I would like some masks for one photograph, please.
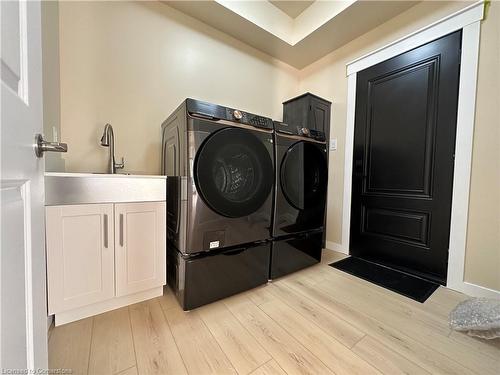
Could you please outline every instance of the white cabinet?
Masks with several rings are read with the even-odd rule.
[[[56,324],[61,324],[159,295],[166,280],[166,202],[149,202],[147,203],[121,203],[50,206],[46,207],[46,232],[48,295],[49,314],[56,314]]]
[[[113,225],[113,204],[95,204],[93,205],[78,205],[46,207],[46,229],[48,276],[49,313],[54,313],[94,303],[114,297],[114,248]]]
[[[115,230],[116,296],[122,296],[153,288],[153,287],[166,284],[166,276],[165,269],[166,265],[165,236],[166,216],[165,203],[133,203],[115,204],[115,221],[117,229]]]

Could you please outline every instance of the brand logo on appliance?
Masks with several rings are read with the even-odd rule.
[[[220,246],[220,241],[213,241],[209,243],[209,247],[210,249],[217,248]]]

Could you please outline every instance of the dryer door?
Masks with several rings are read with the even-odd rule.
[[[323,227],[327,189],[328,170],[326,158],[326,145],[309,142],[299,141],[290,146],[283,156],[278,177],[281,191],[281,195],[276,198],[282,202],[277,202],[277,218],[276,223],[279,227],[280,234],[301,232],[306,230],[319,228]]]
[[[200,147],[195,158],[193,173],[197,189],[204,202],[213,210],[223,216],[233,218],[242,217],[253,213],[259,209],[268,198],[273,186],[273,164],[270,153],[264,145],[264,139],[269,139],[269,134],[260,137],[258,132],[240,128],[225,128],[216,132],[207,138]]]

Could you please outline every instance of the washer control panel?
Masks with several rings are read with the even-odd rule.
[[[273,121],[269,118],[257,115],[237,109],[222,106],[192,99],[186,99],[188,113],[193,116],[207,118],[213,120],[225,120],[268,129],[273,129]]]
[[[237,122],[258,127],[267,128],[272,129],[272,120],[268,118],[239,110],[237,109],[226,108],[226,120]]]

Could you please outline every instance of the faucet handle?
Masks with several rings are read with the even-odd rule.
[[[118,169],[123,169],[125,164],[124,160],[124,156],[123,158],[122,156],[121,161],[120,163],[116,163],[115,161],[115,168]]]

